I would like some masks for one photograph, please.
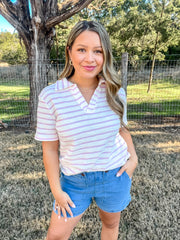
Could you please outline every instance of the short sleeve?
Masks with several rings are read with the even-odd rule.
[[[123,122],[127,125],[128,124],[127,117],[127,99],[125,91],[123,88],[120,88],[118,92],[118,95],[120,99],[123,104],[124,108],[123,118]]]
[[[43,99],[40,94],[39,99],[37,113],[37,126],[35,135],[35,139],[39,141],[54,141],[58,140],[58,135],[56,129],[56,121],[55,117],[51,111],[47,103]]]

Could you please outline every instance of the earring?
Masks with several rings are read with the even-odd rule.
[[[71,59],[70,58],[69,63],[72,67],[73,64]]]

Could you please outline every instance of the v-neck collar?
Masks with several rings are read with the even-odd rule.
[[[98,91],[98,86],[95,90],[90,100],[89,105],[87,102],[77,86],[77,85],[72,88],[72,90],[73,96],[77,102],[84,111],[88,113],[94,112],[97,102],[97,100],[99,96],[100,91]]]
[[[56,83],[55,89],[56,91],[60,91],[65,89],[69,89],[72,93],[74,98],[79,105],[80,105],[81,109],[83,109],[86,113],[90,113],[94,112],[97,104],[97,101],[99,97],[101,92],[105,87],[105,80],[102,78],[99,79],[99,81],[98,85],[93,94],[89,103],[90,104],[88,104],[83,96],[80,91],[77,85],[78,84],[73,83],[69,81],[65,78],[61,79],[63,80],[58,80]]]

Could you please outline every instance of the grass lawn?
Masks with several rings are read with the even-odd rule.
[[[17,85],[15,86],[7,84],[8,85],[2,84],[4,85],[0,85],[0,119],[7,121],[18,117],[22,117],[29,114],[28,101],[29,103],[29,86]]]
[[[180,85],[169,82],[163,81],[165,82],[154,83],[151,87],[151,91],[147,94],[147,84],[138,84],[128,85],[127,91],[128,99],[128,119],[140,119],[146,116],[172,116],[180,114],[180,93]],[[28,104],[29,100],[29,86],[21,85],[20,80],[13,83],[1,83],[0,79],[0,119],[7,121],[20,117],[23,117],[29,114]]]
[[[173,84],[169,82],[163,82],[165,83],[160,83],[152,84],[151,88],[151,92],[147,93],[147,84],[144,84],[130,85],[127,88],[128,115],[128,119],[135,119],[140,118],[143,116],[172,116],[180,114],[180,85],[176,84]]]

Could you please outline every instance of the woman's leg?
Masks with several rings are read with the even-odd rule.
[[[99,208],[99,213],[102,223],[102,229],[101,236],[101,240],[117,240],[118,238],[119,227],[120,217],[120,212],[114,213],[109,213],[104,211]]]
[[[50,224],[48,231],[46,240],[67,240],[70,236],[74,228],[81,218],[83,214],[80,215],[76,217],[70,218],[67,219],[67,222],[65,222],[63,217],[62,216],[59,220],[58,217],[58,216],[53,210],[52,212]]]

